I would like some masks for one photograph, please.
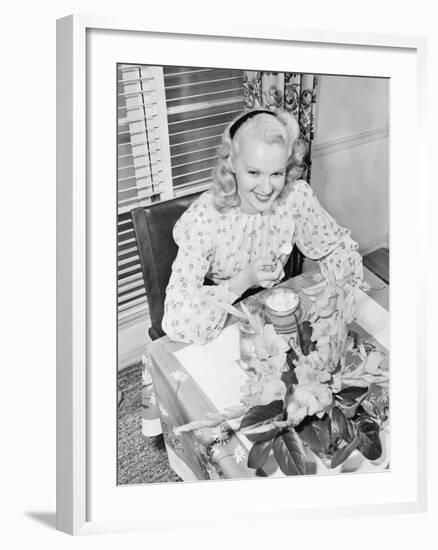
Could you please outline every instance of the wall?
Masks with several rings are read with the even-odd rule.
[[[316,115],[315,138],[312,156],[312,186],[324,207],[342,224],[350,228],[353,236],[359,243],[362,253],[367,253],[383,245],[388,245],[389,217],[389,79],[334,76],[320,75]]]
[[[136,318],[136,321],[118,328],[118,359],[117,366],[119,371],[141,360],[142,355],[147,352],[146,351],[147,346],[151,341],[147,332],[150,326],[150,321],[149,317]]]

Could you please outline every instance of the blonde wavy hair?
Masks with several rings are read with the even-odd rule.
[[[281,193],[280,197],[289,191],[291,184],[301,177],[306,167],[305,160],[307,149],[307,143],[299,134],[299,125],[293,115],[280,109],[275,109],[270,112],[261,112],[251,116],[250,113],[259,110],[247,111],[241,113],[228,125],[223,134],[222,141],[218,151],[218,160],[213,172],[212,191],[213,204],[220,212],[240,204],[236,178],[232,167],[231,158],[239,153],[241,144],[248,134],[258,137],[268,144],[277,143],[283,144],[287,148],[289,153],[286,171],[285,184]],[[238,126],[232,138],[230,131],[237,122]],[[249,118],[238,125],[238,120],[249,115]]]

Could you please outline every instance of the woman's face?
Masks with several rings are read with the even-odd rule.
[[[237,182],[237,190],[241,200],[240,208],[243,212],[251,214],[270,211],[273,203],[284,187],[288,153],[284,145],[277,143],[268,144],[259,138],[248,136],[240,145],[239,152],[231,159]]]

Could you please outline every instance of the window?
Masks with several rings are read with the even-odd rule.
[[[148,315],[147,304],[138,254],[130,214],[133,208],[206,189],[210,186],[212,171],[216,161],[216,153],[225,127],[244,107],[243,82],[243,71],[227,69],[212,69],[168,66],[158,67],[139,65],[118,65],[118,290],[118,314],[119,326],[133,322]]]
[[[202,69],[178,67],[164,67],[164,76],[172,174],[173,190],[176,195],[188,194],[208,187],[213,167],[216,161],[216,153],[225,127],[243,108],[244,103],[243,92],[243,72],[229,69]]]

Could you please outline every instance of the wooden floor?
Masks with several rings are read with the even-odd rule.
[[[386,248],[380,248],[363,257],[363,264],[371,271],[379,277],[389,285],[389,250]]]

